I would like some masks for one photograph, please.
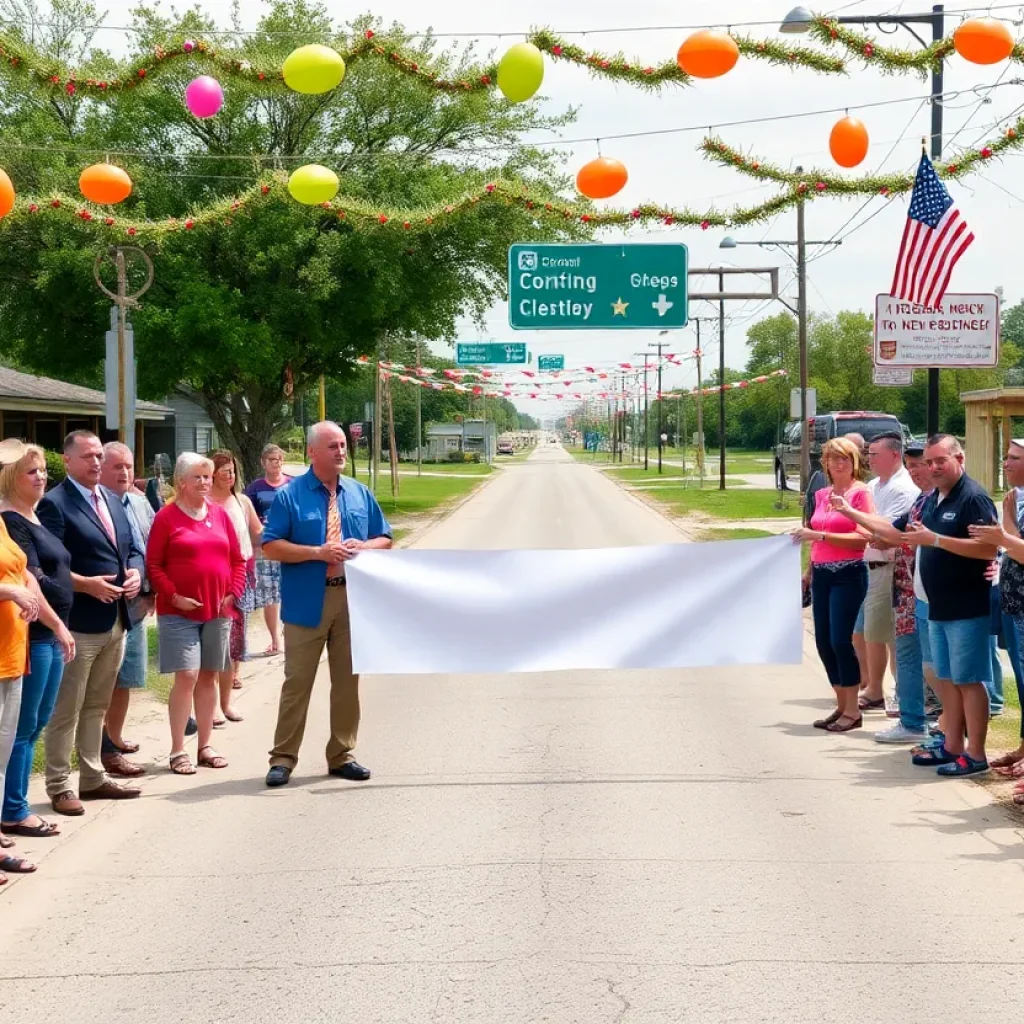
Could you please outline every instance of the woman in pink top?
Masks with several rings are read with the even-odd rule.
[[[245,565],[238,538],[226,511],[208,499],[212,485],[213,463],[197,453],[182,453],[174,469],[175,499],[159,511],[152,525],[147,547],[147,572],[157,599],[160,672],[175,674],[168,705],[172,740],[170,769],[178,775],[193,775],[196,770],[184,749],[185,730],[194,700],[198,732],[198,766],[223,769],[228,762],[209,746],[217,698],[216,686],[219,673],[230,668],[229,645],[232,615],[245,587]]]
[[[868,539],[852,521],[830,507],[831,494],[844,495],[852,507],[864,512],[874,512],[870,491],[861,481],[860,451],[848,438],[835,438],[823,446],[821,461],[828,483],[815,495],[815,510],[808,526],[796,531],[793,538],[798,542],[811,542],[811,587],[816,646],[837,699],[837,709],[826,718],[814,722],[814,726],[832,732],[845,732],[862,727],[863,720],[858,705],[860,670],[852,639],[857,617],[867,591],[867,569],[862,556]]]

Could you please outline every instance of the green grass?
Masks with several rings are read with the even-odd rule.
[[[421,514],[432,511],[447,502],[464,495],[480,484],[480,479],[457,477],[452,478],[404,476],[400,477],[400,489],[397,497],[392,496],[390,477],[382,474],[379,484],[377,498],[386,516]]]
[[[424,473],[434,474],[487,475],[493,471],[492,466],[486,463],[443,462],[435,463],[423,462],[422,469]],[[417,475],[417,467],[415,462],[399,462],[399,476],[403,478]],[[389,477],[390,471],[388,464],[382,464],[381,471],[381,479]]]
[[[772,532],[753,528],[712,528],[701,531],[699,541],[739,540],[758,539],[774,536]]]
[[[771,518],[799,518],[801,505],[794,499],[789,499],[787,508],[779,509],[775,507],[778,497],[778,491],[766,489],[738,489],[722,491],[715,489],[686,488],[661,490],[655,495],[658,501],[666,503],[678,514],[701,513],[717,518],[733,520]]]
[[[399,542],[403,540],[412,531],[409,529],[401,528],[397,528],[392,530],[392,536],[394,544],[397,546]]]

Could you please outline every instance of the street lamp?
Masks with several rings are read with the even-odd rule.
[[[880,32],[891,32],[900,27],[904,28],[926,49],[942,40],[945,34],[945,9],[943,4],[935,4],[930,12],[884,15],[842,15],[829,19],[837,24],[858,25],[874,25]],[[938,59],[931,62],[931,133],[930,156],[933,161],[941,159],[943,135],[943,102],[944,60]],[[938,433],[939,393],[939,369],[929,368],[927,372],[928,381],[926,421],[927,435]],[[788,34],[801,34],[811,31],[814,17],[805,7],[793,8],[783,20],[778,31]],[[930,44],[914,30],[913,25],[930,25],[932,30]]]
[[[742,245],[752,245],[762,247],[776,247],[790,255],[787,248],[796,247],[796,257],[798,294],[796,307],[780,296],[779,301],[797,316],[800,388],[801,402],[801,444],[800,491],[805,494],[810,470],[807,399],[808,381],[807,295],[806,252],[807,246],[833,246],[841,244],[841,240],[808,241],[805,236],[805,203],[801,198],[797,204],[797,237],[795,241],[781,240],[739,241],[731,236],[725,236],[720,243],[720,248],[732,249]],[[798,167],[797,172],[803,169]]]

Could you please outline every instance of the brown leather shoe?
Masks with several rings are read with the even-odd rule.
[[[51,806],[56,813],[68,816],[80,816],[84,814],[85,810],[78,798],[72,790],[66,790],[51,797]]]
[[[108,774],[124,778],[133,778],[143,775],[147,771],[144,767],[128,760],[123,754],[107,754],[101,757],[103,767]]]
[[[103,799],[116,800],[123,800],[137,798],[141,793],[141,789],[108,781],[96,789],[87,791],[80,791],[79,795],[81,800],[99,800]]]

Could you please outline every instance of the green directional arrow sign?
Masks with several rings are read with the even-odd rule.
[[[468,365],[472,366],[492,364],[525,364],[527,360],[527,347],[525,343],[456,343],[456,360],[458,365],[463,366]]]
[[[678,243],[598,244],[516,244],[509,248],[509,325],[516,330],[581,330],[678,329],[687,325],[687,282],[688,254],[686,246]]]
[[[538,371],[560,371],[565,369],[565,359],[564,355],[556,355],[551,354],[547,355],[540,355],[538,358]]]

